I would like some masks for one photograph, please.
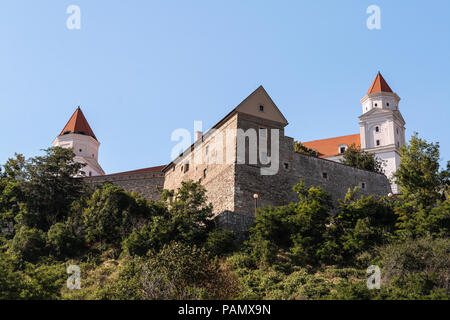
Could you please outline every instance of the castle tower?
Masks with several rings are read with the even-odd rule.
[[[78,107],[59,135],[55,139],[52,144],[53,147],[57,146],[67,148],[72,148],[75,154],[75,161],[86,164],[86,166],[82,169],[86,176],[96,176],[105,174],[98,162],[98,151],[100,144],[89,125],[80,107]]]
[[[376,77],[366,95],[361,99],[363,114],[359,117],[361,149],[370,152],[375,153],[377,157],[385,162],[384,167],[384,171],[387,177],[392,180],[392,175],[397,169],[400,163],[400,154],[399,149],[405,142],[405,122],[399,110],[398,106],[400,98],[397,94],[393,92],[379,71]],[[398,187],[392,182],[392,192],[398,193]]]

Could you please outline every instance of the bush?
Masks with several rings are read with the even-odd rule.
[[[10,251],[22,259],[27,261],[34,262],[47,253],[45,249],[46,243],[46,236],[44,232],[38,229],[21,226],[16,233],[14,237],[10,242]]]
[[[206,250],[210,252],[213,256],[222,256],[229,253],[233,252],[237,249],[237,245],[235,235],[232,231],[223,230],[219,229],[214,229],[213,231],[209,232],[204,246]]]
[[[83,235],[77,234],[70,220],[65,223],[57,223],[51,226],[47,234],[47,246],[51,255],[59,259],[65,259],[63,258],[73,257],[80,253],[85,248],[85,244]]]

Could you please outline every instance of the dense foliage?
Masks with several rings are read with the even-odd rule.
[[[384,162],[380,159],[376,158],[374,153],[364,151],[354,144],[352,144],[347,148],[343,154],[343,158],[341,161],[343,164],[379,173],[383,173],[383,168]]]
[[[44,156],[28,159],[18,154],[0,169],[0,299],[448,299],[450,295],[449,279],[450,269],[450,231],[449,168],[439,171],[439,145],[427,142],[414,135],[408,145],[403,147],[401,165],[395,177],[402,193],[393,197],[361,196],[356,188],[336,202],[320,187],[306,187],[301,180],[294,188],[299,199],[284,206],[258,208],[255,221],[243,243],[237,243],[233,232],[217,229],[212,219],[212,207],[207,201],[205,190],[200,184],[190,181],[184,182],[178,190],[163,190],[160,201],[149,201],[109,183],[91,189],[79,177],[81,165],[74,162],[72,150],[57,148],[45,150]],[[367,277],[366,270],[372,264],[381,268],[381,288],[369,290],[366,285]],[[81,289],[68,289],[66,284],[69,276],[66,271],[69,265],[79,266],[81,273]]]
[[[316,157],[318,157],[318,152],[315,150],[307,147],[300,142],[299,141],[295,141],[294,144],[294,151],[298,153],[299,153]]]

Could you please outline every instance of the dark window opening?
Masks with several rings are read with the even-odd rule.
[[[184,166],[184,172],[190,171],[189,170],[189,163],[186,163]]]
[[[79,149],[79,152],[82,152],[82,149]]]
[[[65,131],[63,134],[63,135],[70,134],[72,132],[70,131]]]
[[[289,164],[288,163],[284,163],[284,167],[285,169],[289,169]]]
[[[365,189],[365,185],[366,186],[364,182],[362,182],[361,185],[362,189]]]
[[[259,109],[262,113],[264,111],[264,107],[265,106],[261,105],[260,104]]]
[[[91,177],[92,176],[92,172],[90,170],[89,172],[89,176]]]
[[[387,106],[389,106],[389,103],[386,103]]]
[[[378,126],[376,126],[375,129],[376,132],[379,132],[380,131]]]
[[[375,103],[375,107],[377,107],[377,103]]]
[[[340,147],[340,153],[342,153],[340,154],[345,153],[346,149],[345,147]]]
[[[322,175],[324,179],[327,179],[327,173],[325,172],[323,172]]]
[[[380,144],[380,140],[376,140],[376,145],[379,146]]]
[[[203,171],[203,177],[206,178],[207,172],[207,171],[206,167]]]

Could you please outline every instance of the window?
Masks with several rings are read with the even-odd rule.
[[[93,176],[92,175],[92,173],[93,172],[89,171],[89,177]]]
[[[259,136],[262,137],[266,137],[267,133],[267,128],[259,128]]]
[[[397,135],[399,133],[399,129],[397,127],[396,129]]]
[[[397,146],[400,147],[400,145],[398,141],[397,142]]]
[[[262,112],[264,111],[264,106],[262,105],[259,106],[259,111]]]
[[[189,163],[185,163],[184,168],[184,173],[188,171],[189,171]]]
[[[365,189],[366,185],[365,182],[361,182],[361,188],[364,189]]]
[[[326,172],[323,172],[322,175],[324,179],[328,179],[326,178],[328,177]]]
[[[389,106],[389,103],[387,101],[386,106]]]
[[[376,140],[376,145],[379,146],[380,144],[380,140]]]
[[[376,132],[380,132],[380,130],[379,126],[376,126],[375,129]]]
[[[267,163],[267,152],[263,151],[263,153],[262,151],[260,155],[261,157],[261,162],[266,163]]]
[[[82,151],[82,149],[79,149],[80,154]]]
[[[345,147],[340,147],[340,153],[342,153],[340,154],[345,153],[346,149]]]
[[[289,169],[289,163],[284,163],[284,167],[286,170]]]
[[[375,107],[377,107],[377,103],[375,103]]]
[[[203,178],[206,178],[207,173],[207,169],[206,167],[203,171]]]

